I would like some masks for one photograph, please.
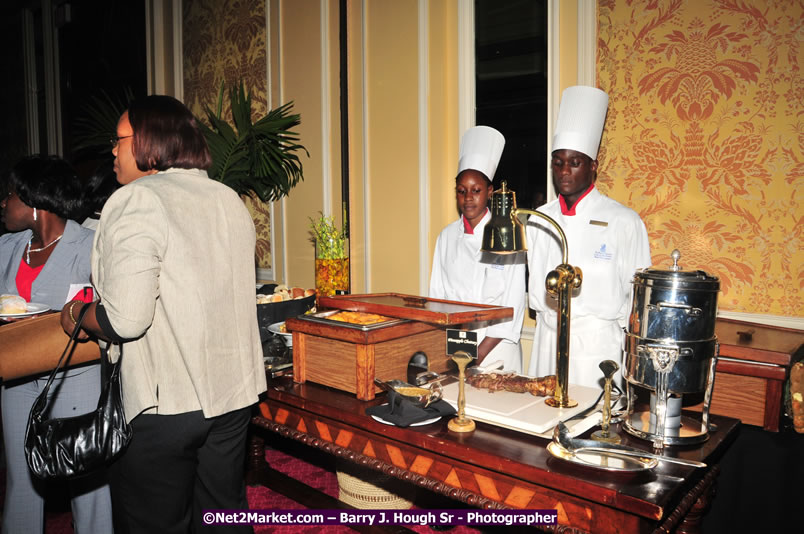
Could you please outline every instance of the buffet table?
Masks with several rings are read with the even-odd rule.
[[[559,530],[566,532],[699,532],[701,519],[713,494],[719,470],[717,463],[738,434],[739,420],[713,415],[717,429],[704,444],[694,447],[669,447],[668,454],[682,458],[707,462],[708,468],[702,469],[661,462],[655,469],[634,473],[609,473],[568,463],[551,455],[546,449],[549,440],[482,423],[470,434],[456,434],[447,430],[447,418],[426,426],[403,428],[381,424],[365,414],[366,407],[384,402],[384,396],[368,401],[358,401],[354,395],[312,383],[297,384],[289,377],[270,378],[267,395],[252,423],[255,427],[273,432],[340,458],[384,473],[478,508],[558,509]],[[258,470],[264,459],[262,438],[256,432],[252,449],[252,469]],[[621,432],[624,443],[648,450],[649,444]]]

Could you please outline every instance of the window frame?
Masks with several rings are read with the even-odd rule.
[[[545,148],[547,165],[544,175],[546,180],[547,201],[555,200],[556,195],[550,183],[550,170],[549,166],[553,129],[557,116],[562,87],[578,84],[596,86],[596,54],[595,41],[597,25],[597,8],[595,0],[577,0],[577,68],[576,79],[563,84],[557,67],[561,59],[560,38],[560,23],[561,5],[569,2],[558,0],[548,0],[548,57],[547,134],[548,144]],[[460,134],[476,124],[475,57],[475,23],[474,0],[459,0],[458,9],[458,125]]]

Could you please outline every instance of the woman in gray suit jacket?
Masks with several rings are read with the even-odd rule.
[[[69,164],[57,158],[36,156],[24,159],[16,165],[9,175],[9,191],[0,203],[3,222],[11,233],[0,236],[0,293],[21,295],[28,301],[47,305],[54,310],[60,310],[66,302],[71,285],[87,287],[90,283],[90,254],[94,232],[69,219],[79,212],[81,191],[79,181]],[[43,532],[45,483],[30,473],[24,455],[24,437],[30,408],[47,381],[47,375],[4,383],[2,387],[2,419],[6,466],[5,506],[2,515],[2,533]],[[92,476],[70,481],[73,517],[76,533],[112,532],[111,502],[105,471]],[[97,363],[71,369],[58,374],[50,395],[55,396],[50,413],[52,417],[69,417],[89,412],[96,408],[100,392],[100,369]]]
[[[133,102],[117,124],[114,169],[122,186],[105,202],[92,252],[92,276],[100,301],[89,305],[82,327],[98,336],[123,344],[121,371],[125,412],[134,432],[130,446],[110,468],[115,525],[121,532],[166,533],[251,531],[249,525],[203,525],[202,509],[247,509],[244,475],[247,430],[252,406],[267,387],[256,315],[255,284],[255,230],[251,217],[238,195],[231,188],[208,178],[205,169],[212,163],[209,150],[194,117],[183,104],[171,97],[154,95]],[[68,332],[74,324],[64,310],[61,323]]]

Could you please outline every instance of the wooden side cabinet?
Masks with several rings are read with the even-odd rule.
[[[745,424],[755,425],[774,432],[779,430],[783,398],[784,384],[793,363],[804,358],[804,331],[726,319],[716,319],[716,332],[720,346],[715,378],[715,385],[710,409],[712,413],[738,418]]]

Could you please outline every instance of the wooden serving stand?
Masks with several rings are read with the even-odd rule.
[[[380,314],[388,317],[408,320],[380,328],[364,330],[341,324],[324,324],[299,317],[286,320],[286,328],[293,333],[293,380],[298,383],[310,381],[353,393],[361,400],[371,400],[379,390],[374,383],[375,378],[383,380],[406,379],[408,363],[415,352],[424,352],[428,358],[428,370],[442,372],[447,370],[446,338],[444,327],[472,323],[472,328],[477,328],[476,323],[510,319],[514,310],[506,307],[464,303],[393,293],[320,297],[319,308],[346,310]]]

